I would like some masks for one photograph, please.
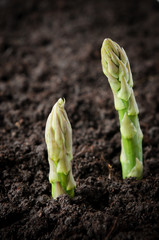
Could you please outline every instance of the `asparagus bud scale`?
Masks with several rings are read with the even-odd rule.
[[[74,191],[76,184],[72,174],[72,169],[71,162],[73,158],[72,151],[72,130],[71,125],[67,116],[67,114],[64,108],[65,101],[60,98],[54,106],[51,112],[48,117],[46,125],[45,134],[45,139],[47,147],[48,153],[48,159],[50,167],[49,180],[52,186],[52,197],[55,199],[62,194],[67,194],[71,197],[75,196],[74,195]]]
[[[120,123],[121,141],[121,152],[120,159],[122,167],[122,174],[123,178],[134,177],[141,180],[143,173],[142,146],[142,142],[143,136],[142,132],[140,128],[138,117],[139,112],[132,87],[133,87],[133,82],[132,75],[128,58],[123,48],[122,48],[116,43],[110,39],[105,39],[102,45],[101,51],[102,63],[102,67],[104,73],[108,79],[111,88],[113,93],[115,109],[118,111]]]

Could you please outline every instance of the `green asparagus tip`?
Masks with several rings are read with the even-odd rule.
[[[120,123],[121,141],[122,146],[120,159],[122,167],[122,172],[123,178],[134,177],[141,180],[143,173],[142,146],[142,140],[143,136],[142,132],[140,128],[138,117],[139,112],[132,87],[133,87],[133,82],[132,75],[128,58],[123,48],[122,48],[115,42],[108,38],[103,41],[101,52],[101,59],[103,71],[108,79],[111,88],[113,93],[114,99],[115,109],[118,111]]]
[[[72,151],[72,129],[66,112],[64,108],[65,103],[65,99],[60,98],[57,102],[53,107],[51,113],[50,113],[46,123],[45,133],[45,137],[48,153],[48,158],[50,169],[49,176],[49,180],[52,186],[52,197],[55,199],[62,194],[67,194],[71,197],[75,196],[74,195],[74,191],[76,184],[72,174],[72,167],[71,162],[73,158]]]

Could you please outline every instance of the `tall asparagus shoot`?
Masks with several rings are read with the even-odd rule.
[[[132,87],[133,87],[133,82],[132,75],[128,58],[123,48],[122,48],[116,43],[110,39],[104,39],[101,50],[102,64],[103,72],[107,77],[112,90],[114,96],[114,100],[115,108],[118,111],[120,123],[121,141],[121,154],[120,159],[122,167],[122,173],[123,179],[131,177],[136,177],[137,179],[141,179],[143,174],[142,145],[143,136],[142,132],[140,128],[138,117],[139,112]]]
[[[45,133],[45,137],[48,153],[48,159],[50,167],[49,180],[52,186],[52,197],[55,199],[62,194],[67,194],[71,197],[75,196],[74,195],[74,190],[76,186],[72,173],[72,169],[71,162],[73,158],[72,151],[72,130],[71,125],[67,116],[67,114],[64,108],[65,101],[60,98],[57,102],[53,107],[51,112],[48,117],[46,125]]]

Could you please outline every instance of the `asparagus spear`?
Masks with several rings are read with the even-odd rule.
[[[122,48],[116,43],[110,39],[104,39],[101,50],[102,64],[103,72],[107,77],[112,90],[114,96],[114,100],[115,108],[118,111],[120,123],[121,141],[121,152],[120,159],[122,167],[122,173],[123,179],[131,177],[135,177],[138,179],[142,178],[143,171],[142,148],[142,142],[143,136],[142,132],[140,128],[138,117],[139,112],[132,87],[133,87],[133,82],[132,75],[128,58],[123,48]]]
[[[72,174],[72,169],[71,162],[73,158],[72,151],[72,130],[71,125],[67,116],[67,114],[64,108],[65,101],[60,98],[54,106],[51,112],[48,117],[46,125],[45,133],[45,137],[48,153],[48,159],[50,167],[49,180],[52,186],[52,196],[55,200],[59,195],[67,193],[72,198],[74,195],[74,191],[76,184]]]

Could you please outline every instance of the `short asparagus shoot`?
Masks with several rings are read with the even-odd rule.
[[[63,194],[67,194],[71,197],[75,196],[74,195],[74,191],[76,184],[72,174],[72,169],[71,162],[73,158],[72,151],[72,129],[66,112],[64,108],[65,102],[61,97],[53,107],[51,112],[48,117],[46,124],[45,133],[45,139],[47,147],[48,154],[48,158],[50,169],[49,176],[49,180],[52,186],[52,196],[55,200],[59,196]]]
[[[115,109],[118,111],[120,123],[121,141],[121,152],[120,159],[122,167],[122,173],[123,179],[131,177],[134,177],[141,180],[143,173],[142,145],[143,135],[139,123],[138,116],[139,112],[132,87],[133,87],[133,82],[132,75],[128,58],[123,48],[122,48],[115,42],[110,39],[104,39],[101,50],[101,58],[103,71],[108,79],[111,88],[113,93],[114,99]]]

